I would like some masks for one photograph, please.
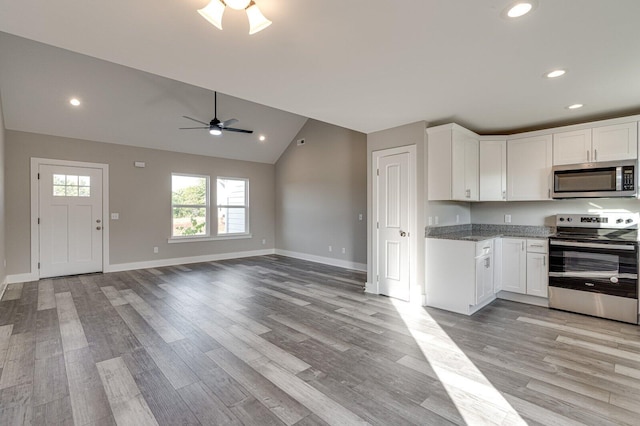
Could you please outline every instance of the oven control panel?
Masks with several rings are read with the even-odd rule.
[[[623,213],[580,214],[560,214],[556,215],[556,227],[571,227],[594,228],[623,229],[636,229],[640,220],[640,213]]]

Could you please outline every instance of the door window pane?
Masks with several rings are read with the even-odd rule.
[[[90,176],[65,175],[61,174],[53,174],[53,196],[59,196],[78,197],[76,196],[88,197],[91,195],[90,180]]]

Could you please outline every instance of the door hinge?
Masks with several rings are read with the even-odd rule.
[[[376,282],[380,283],[379,282],[379,275],[377,275],[376,278]]]
[[[377,169],[377,176],[379,176],[379,169]]]
[[[40,262],[38,262],[38,269],[40,269]]]
[[[379,222],[376,223],[376,228],[379,229]]]
[[[40,177],[40,173],[37,173],[37,178],[39,181]]]
[[[37,219],[37,223],[39,226],[40,222],[40,218]]]

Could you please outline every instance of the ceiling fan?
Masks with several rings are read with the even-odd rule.
[[[202,124],[207,127],[191,127],[179,128],[180,130],[193,129],[207,129],[209,133],[216,136],[221,135],[223,131],[253,134],[253,130],[248,130],[236,128],[229,127],[229,126],[238,122],[238,120],[234,118],[224,121],[220,121],[217,117],[217,92],[214,92],[214,117],[209,123],[196,119],[186,116],[182,117]]]

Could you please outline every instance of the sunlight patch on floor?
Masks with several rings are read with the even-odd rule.
[[[523,425],[527,424],[517,412],[430,315],[423,308],[414,306],[402,301],[391,299],[394,306],[418,345],[436,376],[443,385],[459,413],[467,424],[472,425]],[[419,322],[421,327],[427,328],[428,332],[417,330],[411,325]]]

